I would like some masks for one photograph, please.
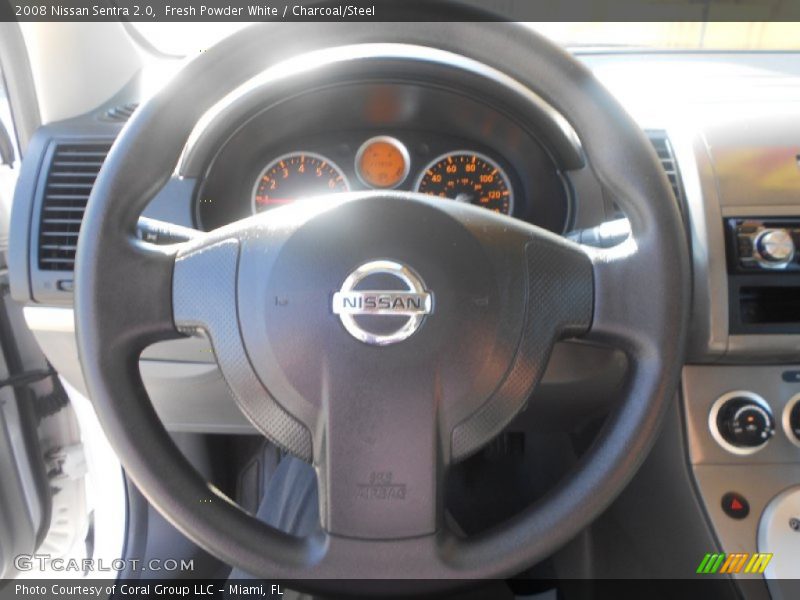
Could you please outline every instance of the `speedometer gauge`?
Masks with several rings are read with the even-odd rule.
[[[281,156],[270,162],[260,174],[253,192],[253,212],[259,212],[289,203],[300,198],[349,191],[349,185],[343,172],[335,163],[321,155],[308,152],[293,152]]]
[[[486,156],[475,152],[465,151],[455,151],[441,156],[432,161],[422,172],[417,183],[416,190],[422,193],[474,204],[507,215],[511,214],[513,207],[513,193],[507,175],[498,164]]]

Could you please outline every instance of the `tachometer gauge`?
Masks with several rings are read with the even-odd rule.
[[[455,151],[438,157],[423,170],[419,177],[416,188],[418,192],[473,204],[507,215],[511,214],[513,207],[513,193],[507,175],[497,163],[484,155],[468,151]]]
[[[258,177],[253,194],[253,212],[259,212],[290,203],[300,198],[349,191],[349,184],[342,170],[330,160],[319,154],[298,151],[283,155],[270,162]]]

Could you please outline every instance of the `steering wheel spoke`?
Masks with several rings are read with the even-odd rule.
[[[525,406],[544,373],[554,344],[559,340],[583,335],[589,330],[592,318],[593,280],[591,260],[580,246],[542,229],[525,223],[504,223],[504,233],[508,246],[503,248],[504,259],[496,272],[504,273],[509,282],[502,287],[514,289],[514,294],[523,300],[519,319],[515,328],[517,335],[513,359],[501,382],[486,401],[475,411],[456,425],[453,431],[451,452],[453,461],[464,459],[498,434]],[[515,260],[508,260],[513,255]]]
[[[99,342],[117,348],[125,354],[125,360],[138,359],[139,353],[147,346],[155,342],[180,336],[173,323],[171,305],[171,284],[176,248],[151,245],[132,238],[125,238],[124,242],[96,259],[112,281],[97,286],[93,291],[95,301],[102,302],[104,309],[97,317],[105,322]],[[80,290],[78,301],[89,300]]]
[[[436,425],[437,402],[434,381],[424,375],[414,381],[399,375],[404,381],[386,382],[385,390],[355,384],[331,390],[331,397],[326,403],[324,449],[317,465],[323,527],[333,535],[366,539],[397,539],[433,534],[439,526],[439,489],[442,472],[439,437]]]
[[[190,335],[202,332],[209,338],[218,364],[234,400],[251,423],[272,442],[305,460],[312,459],[312,444],[309,429],[285,409],[263,385],[253,367],[242,337],[237,302],[237,278],[241,248],[240,236],[242,231],[261,231],[261,239],[269,243],[269,237],[254,224],[239,231],[215,232],[194,240],[183,247],[176,257],[173,281],[173,311],[175,326],[181,331]]]
[[[235,237],[214,238],[206,236],[185,245],[176,255],[172,287],[173,314],[176,327],[189,335],[202,329],[218,344],[227,336],[239,334],[236,319],[236,274],[239,252],[239,240]]]
[[[654,303],[646,300],[655,292],[665,298],[674,297],[675,301],[685,290],[671,289],[664,284],[658,270],[632,237],[625,242],[610,249],[587,249],[592,264],[594,287],[593,314],[591,329],[586,332],[585,339],[622,349],[630,355],[638,354],[650,345],[658,328],[669,327],[661,308]],[[632,290],[628,293],[621,293],[622,290]]]

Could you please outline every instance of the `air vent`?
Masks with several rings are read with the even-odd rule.
[[[98,173],[111,147],[111,141],[91,143],[61,143],[57,144],[50,163],[46,181],[40,218],[38,263],[40,269],[51,271],[73,271],[78,235],[89,195]]]
[[[115,106],[104,112],[101,118],[106,121],[119,122],[123,122],[127,121],[138,107],[138,103],[127,103],[127,104]]]
[[[650,131],[648,136],[656,152],[673,190],[676,200],[682,203],[682,189],[673,151],[669,140],[664,132],[656,132]]]
[[[672,188],[674,195],[682,214],[685,214],[683,192],[679,173],[675,159],[673,149],[665,132],[651,130],[646,133],[660,161]],[[614,201],[611,210],[611,219],[625,218],[625,214]]]

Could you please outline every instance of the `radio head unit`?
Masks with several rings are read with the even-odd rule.
[[[729,298],[729,331],[734,334],[800,334],[800,217],[780,217],[748,218],[733,217],[725,219]]]

